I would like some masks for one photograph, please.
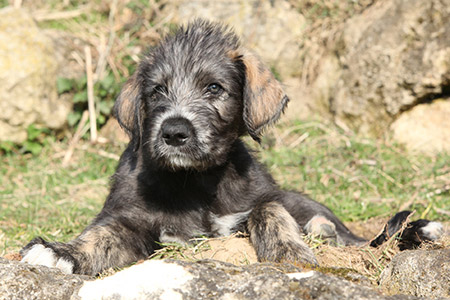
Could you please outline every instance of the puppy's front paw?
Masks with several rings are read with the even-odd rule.
[[[39,237],[34,239],[20,251],[21,255],[23,257],[21,261],[27,263],[35,265],[41,265],[49,267],[54,267],[59,269],[63,272],[67,274],[72,274],[74,271],[74,267],[76,262],[72,256],[62,249],[58,249],[58,246],[55,244],[49,243]]]
[[[300,264],[307,267],[318,267],[318,262],[312,250],[304,243],[293,242],[283,245],[276,250],[278,253],[279,261],[284,262],[282,261],[290,262],[296,264]]]
[[[299,239],[300,240],[291,240],[286,242],[270,243],[265,243],[257,245],[254,245],[257,253],[258,259],[260,262],[266,261],[283,262],[292,263],[296,265],[300,265],[304,267],[314,267],[318,266],[317,260],[313,252],[303,241]]]

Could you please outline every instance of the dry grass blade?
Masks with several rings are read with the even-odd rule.
[[[68,19],[75,18],[80,16],[86,12],[86,7],[82,7],[75,10],[63,11],[50,12],[44,11],[37,11],[32,14],[33,18],[38,22],[56,20]]]
[[[22,4],[22,0],[14,0],[13,4],[14,8],[18,9],[21,8]]]
[[[106,66],[107,61],[112,49],[116,35],[115,28],[115,16],[117,12],[117,4],[118,0],[113,0],[110,6],[110,11],[108,20],[109,26],[109,34],[108,43],[105,50],[101,51],[100,54],[98,61],[97,66],[95,73],[95,75],[97,79],[101,79],[103,76]]]
[[[90,139],[93,144],[97,141],[97,135],[96,114],[95,110],[94,87],[94,83],[92,69],[92,57],[90,47],[86,45],[85,50],[86,64],[87,86],[88,106],[89,110],[90,132]]]
[[[77,144],[80,140],[83,135],[87,132],[88,128],[86,124],[88,120],[88,115],[89,115],[88,111],[84,111],[81,118],[76,131],[73,137],[69,143],[69,147],[65,154],[63,159],[62,166],[65,167],[67,166],[72,156],[74,150]]]

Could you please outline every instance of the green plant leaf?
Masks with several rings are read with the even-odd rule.
[[[74,103],[82,103],[87,102],[88,98],[87,97],[87,92],[86,90],[82,90],[74,95],[73,100]]]
[[[97,118],[97,121],[99,125],[103,125],[106,121],[106,120],[105,116],[101,115],[100,114]]]
[[[111,112],[113,104],[111,101],[100,101],[98,104],[99,111],[104,115],[109,115]]]
[[[41,129],[37,128],[32,124],[27,127],[27,139],[30,141],[32,141],[36,139],[43,131]]]
[[[81,91],[81,90],[85,90],[87,86],[87,78],[85,74],[83,77],[82,75],[82,77],[75,81],[76,89],[76,90]]]
[[[35,155],[39,154],[42,150],[43,146],[40,143],[31,141],[25,141],[23,145],[23,152],[30,152],[34,155]]]
[[[0,150],[2,150],[8,153],[9,153],[13,152],[15,148],[15,144],[13,142],[7,141],[5,141],[0,143]]]
[[[112,87],[115,82],[115,81],[114,77],[112,73],[109,73],[108,75],[103,78],[100,82],[101,86],[106,90],[108,90]]]
[[[77,124],[81,118],[81,113],[78,111],[73,111],[75,112],[70,112],[67,117],[68,125],[72,127],[76,125],[74,124]]]
[[[57,90],[58,94],[61,94],[69,91],[73,89],[74,85],[74,81],[72,79],[60,77],[58,78],[57,79]]]

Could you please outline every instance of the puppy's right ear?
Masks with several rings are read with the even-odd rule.
[[[124,85],[114,105],[114,115],[122,128],[124,129],[131,139],[131,143],[134,143],[136,151],[138,149],[141,143],[142,135],[142,122],[143,118],[142,113],[143,113],[141,97],[141,87],[142,85],[138,75],[138,71],[136,71],[128,80]]]

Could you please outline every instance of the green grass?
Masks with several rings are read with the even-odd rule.
[[[296,190],[301,189],[315,199],[328,206],[344,221],[364,220],[376,216],[389,216],[401,209],[417,210],[415,216],[448,221],[450,208],[450,173],[450,154],[441,154],[434,157],[408,154],[401,146],[389,142],[366,139],[349,134],[345,134],[336,128],[315,122],[298,122],[278,128],[278,136],[283,136],[284,132],[290,131],[279,144],[284,146],[273,146],[260,153],[261,158],[283,188]],[[299,137],[305,140],[299,144]]]
[[[61,167],[61,161],[67,147],[63,144],[48,144],[38,156],[25,155],[6,155],[1,158],[0,177],[0,255],[13,251],[19,250],[26,242],[38,235],[50,240],[57,240],[66,241],[78,234],[99,211],[108,191],[109,177],[113,174],[117,161],[97,154],[98,146],[89,146],[89,150],[76,149],[70,164],[65,168]]]
[[[408,154],[400,147],[389,142],[367,139],[344,133],[335,127],[316,122],[295,122],[278,127],[266,135],[261,147],[252,143],[252,147],[259,150],[257,154],[283,188],[304,191],[317,200],[327,205],[344,221],[358,221],[377,216],[389,216],[402,209],[416,209],[416,218],[421,217],[449,222],[450,200],[450,154],[442,154],[435,157]],[[117,161],[104,156],[102,151],[119,154],[124,150],[122,146],[80,144],[75,150],[69,165],[63,169],[61,162],[67,148],[66,142],[49,142],[43,149],[40,155],[20,154],[3,155],[0,159],[0,255],[17,251],[32,238],[38,235],[50,240],[66,241],[75,238],[99,211],[108,192],[109,177],[114,173]]]

